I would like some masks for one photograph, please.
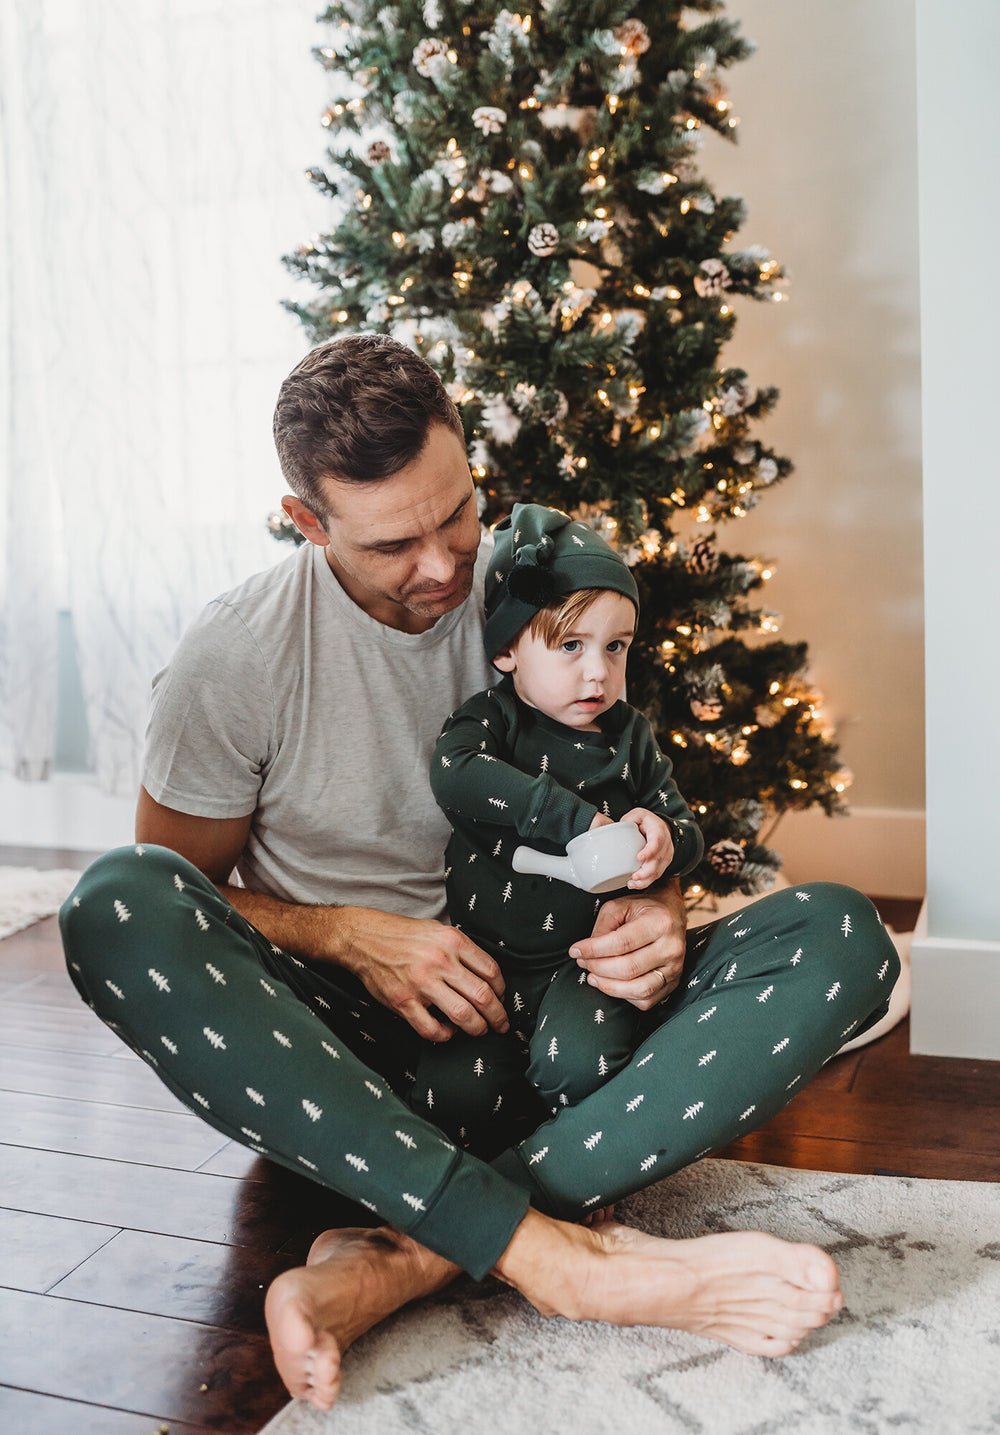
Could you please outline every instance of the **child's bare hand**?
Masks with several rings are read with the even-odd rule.
[[[628,888],[636,890],[646,888],[659,878],[669,865],[673,857],[674,847],[669,827],[661,818],[643,808],[636,808],[625,814],[620,820],[634,823],[638,826],[645,841],[637,856],[638,865],[628,883]]]
[[[593,830],[605,825],[613,825],[613,820],[604,814],[599,812],[595,814],[588,830]]]

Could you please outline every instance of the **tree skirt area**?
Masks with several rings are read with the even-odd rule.
[[[23,867],[0,867],[0,940],[57,911],[79,880],[80,872],[66,869],[40,870]]]
[[[806,1339],[794,1355],[781,1361],[745,1356],[703,1338],[642,1327],[627,1329],[542,1318],[516,1293],[489,1278],[480,1285],[464,1278],[439,1295],[405,1310],[359,1341],[344,1360],[344,1392],[334,1410],[325,1414],[294,1401],[266,1426],[266,1435],[422,1435],[469,1429],[479,1435],[618,1435],[624,1431],[711,1435],[842,1435],[846,1433],[956,1435],[1000,1430],[1000,1185],[816,1173],[709,1158],[621,1203],[619,1218],[652,1233],[672,1238],[754,1227],[824,1247],[838,1263],[847,1304],[833,1323]]]

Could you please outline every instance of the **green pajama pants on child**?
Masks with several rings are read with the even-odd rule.
[[[464,1148],[495,1154],[529,1133],[547,1116],[584,1099],[630,1061],[640,1035],[642,1014],[628,1002],[607,997],[587,983],[587,973],[567,958],[559,968],[505,967],[507,988],[502,998],[512,1029],[503,1034],[491,1031],[477,1038],[460,1032],[445,1044],[422,1043],[409,1100],[411,1107],[435,1122]]]
[[[81,996],[155,1071],[182,1101],[222,1133],[364,1205],[391,1225],[480,1278],[497,1262],[530,1203],[569,1220],[650,1184],[745,1133],[772,1117],[843,1043],[883,1015],[899,967],[895,949],[871,904],[853,889],[823,882],[781,891],[691,934],[681,985],[642,1021],[639,1043],[629,1064],[577,1105],[567,1106],[489,1164],[456,1146],[405,1101],[413,1082],[420,1041],[406,1023],[375,1002],[340,967],[297,959],[271,944],[186,860],[163,848],[137,845],[106,854],[89,868],[59,914],[68,967]]]

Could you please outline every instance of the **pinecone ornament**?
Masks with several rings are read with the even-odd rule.
[[[717,696],[713,695],[705,698],[691,698],[690,705],[692,713],[697,720],[705,722],[718,720],[722,715],[723,708],[722,701]]]
[[[650,48],[650,38],[647,28],[643,22],[634,18],[625,20],[614,29],[614,37],[621,47],[624,54],[635,57],[644,53]]]
[[[558,247],[559,241],[559,233],[555,226],[549,223],[541,223],[533,227],[529,234],[527,243],[530,251],[538,257],[547,257],[554,253]]]
[[[692,545],[685,565],[689,573],[711,573],[717,569],[720,561],[712,539],[708,537],[702,537]]]
[[[729,839],[722,839],[714,844],[707,852],[707,860],[710,866],[721,875],[737,875],[744,865],[745,855],[741,845]]]
[[[369,165],[373,166],[383,162],[389,158],[391,154],[390,146],[383,141],[379,140],[372,143],[367,152],[366,158]]]
[[[703,261],[699,267],[701,271],[695,275],[693,281],[694,287],[698,295],[703,298],[719,295],[726,289],[730,287],[731,279],[728,269],[721,260],[713,257]]]
[[[412,61],[419,74],[427,78],[432,78],[446,68],[448,63],[448,46],[440,39],[428,37],[420,41],[414,50]]]

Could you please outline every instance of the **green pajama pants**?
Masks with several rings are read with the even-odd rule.
[[[495,1155],[527,1134],[547,1116],[586,1098],[631,1060],[641,1028],[641,1013],[629,1003],[608,997],[587,984],[587,973],[568,959],[557,968],[504,967],[507,985],[503,1000],[512,1029],[506,1034],[491,1032],[477,1038],[459,1032],[445,1044],[423,1043],[409,1100],[414,1110],[429,1117],[463,1147]]]
[[[480,1278],[496,1263],[530,1203],[569,1219],[666,1176],[771,1118],[845,1040],[882,1016],[899,967],[894,948],[868,899],[848,888],[822,883],[782,891],[691,935],[681,986],[644,1019],[635,1055],[621,1071],[575,1106],[565,1107],[487,1165],[407,1105],[421,1044],[411,1030],[337,967],[298,959],[278,949],[238,914],[196,868],[166,848],[138,846],[110,852],[89,868],[59,914],[69,972],[83,999],[150,1065],[180,1099],[222,1133],[367,1207],[391,1225]]]

